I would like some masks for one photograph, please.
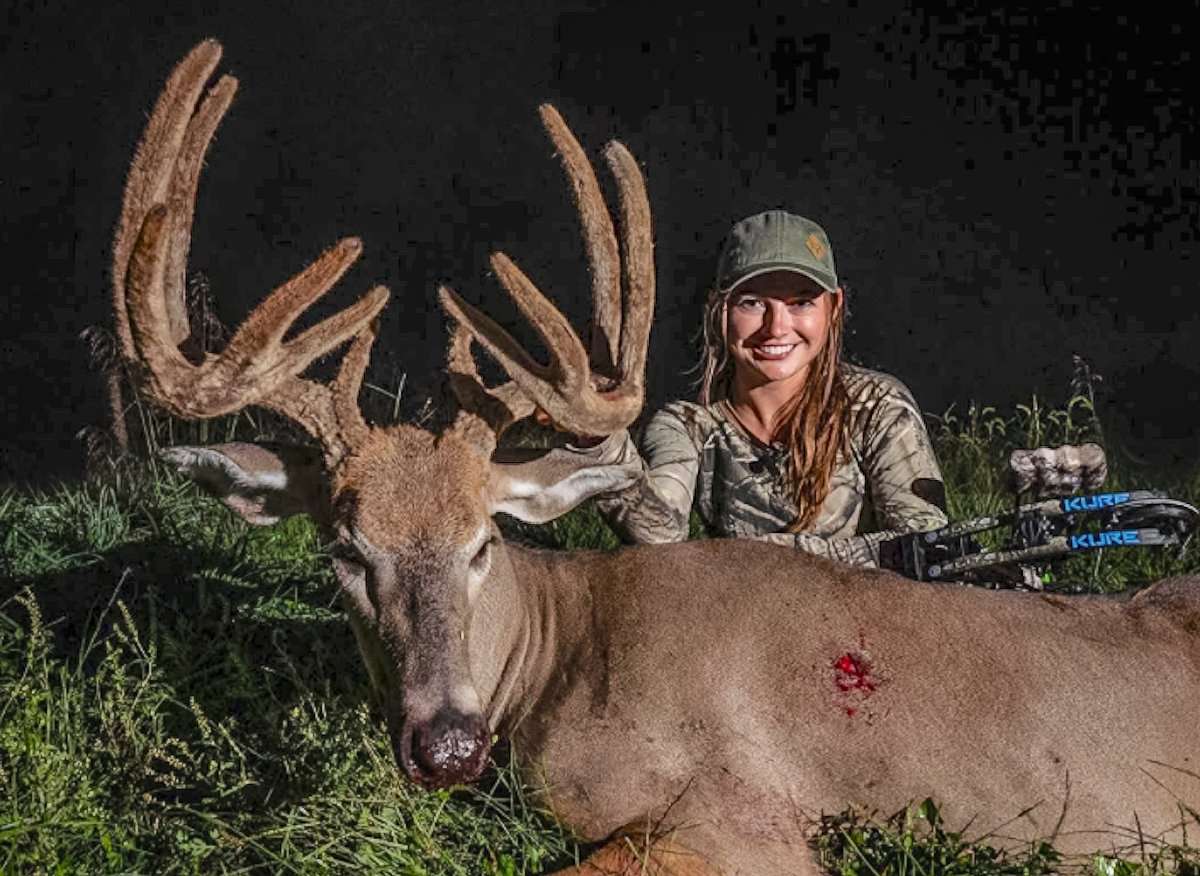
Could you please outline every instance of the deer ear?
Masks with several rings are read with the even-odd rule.
[[[205,491],[219,499],[248,522],[255,525],[269,525],[289,516],[307,513],[319,522],[329,516],[327,481],[320,452],[306,447],[263,445],[237,442],[217,445],[172,447],[160,452],[159,457],[190,478]]]
[[[489,486],[491,513],[503,512],[527,523],[544,523],[564,514],[592,496],[623,489],[633,484],[642,471],[640,459],[635,458],[632,463],[599,462],[595,453],[567,448],[556,448],[548,451],[517,449],[497,450],[492,459]]]

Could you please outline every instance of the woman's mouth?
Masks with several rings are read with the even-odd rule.
[[[794,343],[789,344],[771,344],[761,345],[751,348],[756,359],[771,361],[785,359],[797,345]]]

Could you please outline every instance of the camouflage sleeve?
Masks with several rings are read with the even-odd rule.
[[[908,390],[898,382],[877,398],[862,426],[862,463],[876,523],[884,528],[873,532],[838,538],[829,538],[811,534],[782,532],[765,534],[756,538],[858,566],[878,567],[880,563],[880,545],[900,535],[940,528],[946,524],[944,489],[941,473],[920,411]]]
[[[688,537],[689,519],[699,467],[699,451],[693,439],[677,416],[667,411],[659,411],[649,421],[642,436],[640,452],[627,432],[616,433],[597,447],[601,462],[626,465],[639,464],[642,470],[641,475],[633,485],[621,491],[596,497],[596,506],[624,541],[635,543],[659,543],[685,541]]]
[[[886,530],[866,534],[837,538],[825,537],[807,533],[776,532],[755,536],[753,540],[760,540],[795,548],[803,552],[843,562],[851,565],[876,568],[880,566],[879,545],[902,533]]]
[[[884,395],[874,407],[867,421],[863,438],[863,464],[871,502],[878,525],[897,534],[924,531],[938,528],[947,524],[944,482],[921,412],[908,390],[899,383],[893,391]]]

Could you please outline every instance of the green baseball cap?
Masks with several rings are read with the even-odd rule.
[[[781,210],[771,210],[748,217],[734,225],[726,240],[718,262],[717,280],[719,289],[727,291],[752,278],[771,271],[786,270],[806,276],[828,291],[836,290],[838,284],[831,246],[824,230],[812,220]]]

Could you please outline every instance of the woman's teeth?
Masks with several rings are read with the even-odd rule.
[[[787,356],[794,348],[796,344],[787,344],[783,345],[761,345],[755,348],[755,352],[762,357],[771,358],[782,358]]]

